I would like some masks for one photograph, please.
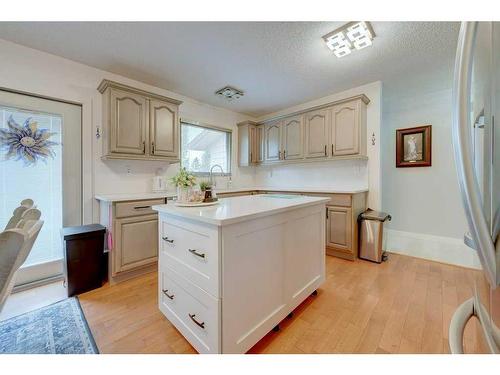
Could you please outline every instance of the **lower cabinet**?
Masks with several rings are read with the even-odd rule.
[[[327,206],[327,226],[326,235],[327,247],[335,249],[339,252],[345,253],[346,257],[353,258],[355,257],[354,250],[352,245],[353,241],[352,236],[353,229],[352,216],[352,212],[351,208]]]
[[[326,254],[350,260],[355,260],[358,256],[358,241],[359,235],[357,218],[366,208],[366,193],[359,193],[350,195],[344,194],[334,195],[331,201],[332,205],[327,205],[326,220]]]
[[[151,264],[156,263],[158,255],[158,219],[156,214],[151,215],[117,219],[115,223],[115,243],[114,268],[114,274],[115,274]]]
[[[158,213],[150,208],[154,205],[166,204],[166,200],[162,198],[157,199],[139,200],[119,202],[100,201],[100,223],[106,227],[108,239],[107,244],[109,253],[108,258],[108,278],[111,284],[126,280],[141,274],[155,271],[158,258]]]

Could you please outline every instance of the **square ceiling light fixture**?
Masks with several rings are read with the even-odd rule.
[[[329,49],[333,51],[338,58],[345,56],[351,53],[353,49],[359,50],[372,45],[372,41],[375,35],[370,23],[365,21],[355,21],[347,24],[323,36],[323,38]]]
[[[235,88],[230,86],[227,86],[223,88],[216,91],[215,94],[220,97],[225,99],[228,101],[232,101],[232,100],[241,98],[244,94],[244,92]]]

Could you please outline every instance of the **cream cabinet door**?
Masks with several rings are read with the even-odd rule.
[[[319,110],[305,114],[305,158],[314,158],[327,157],[329,154],[329,116],[329,110]]]
[[[336,249],[344,251],[347,253],[352,253],[352,210],[351,208],[331,206],[327,206],[327,224],[326,235],[327,233],[326,243],[327,247],[332,247]]]
[[[332,144],[332,156],[353,155],[360,153],[360,123],[359,119],[360,111],[360,101],[353,101],[338,105],[332,108],[331,140]]]
[[[257,145],[257,130],[255,126],[249,126],[249,144],[250,150],[249,159],[251,164],[253,164],[257,163],[257,154],[258,150]]]
[[[110,149],[112,153],[132,154],[145,155],[146,151],[147,125],[148,120],[147,101],[145,97],[132,93],[115,89],[112,89],[110,95],[111,104],[110,115]]]
[[[256,129],[255,150],[257,157],[257,162],[260,163],[264,161],[264,127],[262,126],[258,126],[254,129]]]
[[[170,103],[157,100],[150,100],[150,138],[151,142],[150,149],[150,153],[152,156],[179,157],[179,131],[178,106]]]
[[[152,215],[148,215],[125,218],[115,220],[115,224],[114,239],[115,243],[113,255],[114,255],[114,268],[112,274],[114,275],[120,272],[128,271],[151,264],[157,261],[158,255],[158,218],[156,213]]]
[[[266,162],[270,162],[277,161],[281,160],[281,122],[274,122],[265,125],[265,142],[265,152],[264,156]]]
[[[284,120],[282,125],[283,141],[283,159],[288,160],[299,159],[303,158],[303,128],[302,124],[303,118],[302,116],[294,116]]]

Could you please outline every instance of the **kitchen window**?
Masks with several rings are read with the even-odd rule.
[[[219,165],[222,167],[222,173],[219,167],[214,169],[214,175],[231,175],[231,155],[232,131],[207,125],[198,124],[185,121],[181,121],[181,166],[193,173],[199,175],[208,175],[212,166]]]

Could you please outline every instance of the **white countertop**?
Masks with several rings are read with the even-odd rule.
[[[220,199],[217,205],[201,207],[178,207],[173,204],[152,206],[152,208],[160,213],[164,213],[175,216],[185,218],[219,226],[233,224],[239,222],[266,216],[294,209],[328,202],[330,198],[318,197],[296,196],[286,198],[282,198],[271,195],[255,195],[251,196],[247,196],[227,198]]]
[[[326,193],[330,194],[334,193],[341,194],[353,194],[367,192],[367,188],[344,189],[332,188],[295,187],[265,187],[261,186],[255,187],[242,187],[227,189],[215,189],[215,193],[233,193],[249,191],[274,191],[285,192]],[[94,199],[105,202],[115,202],[152,199],[165,198],[172,198],[176,197],[176,192],[171,191],[169,192],[155,192],[133,193],[96,194]]]
[[[176,193],[172,192],[160,192],[162,193],[154,192],[148,192],[144,193],[127,193],[105,194],[99,194],[95,195],[95,199],[100,201],[107,202],[118,202],[122,201],[143,200],[151,199],[168,198],[172,198],[176,196]]]
[[[358,193],[367,192],[368,188],[341,189],[337,188],[328,188],[306,187],[278,187],[266,186],[268,187],[261,186],[253,187],[246,187],[226,189],[215,189],[216,193],[224,193],[252,191],[258,190],[259,191],[268,191],[291,192],[330,193],[345,194],[354,194]]]

